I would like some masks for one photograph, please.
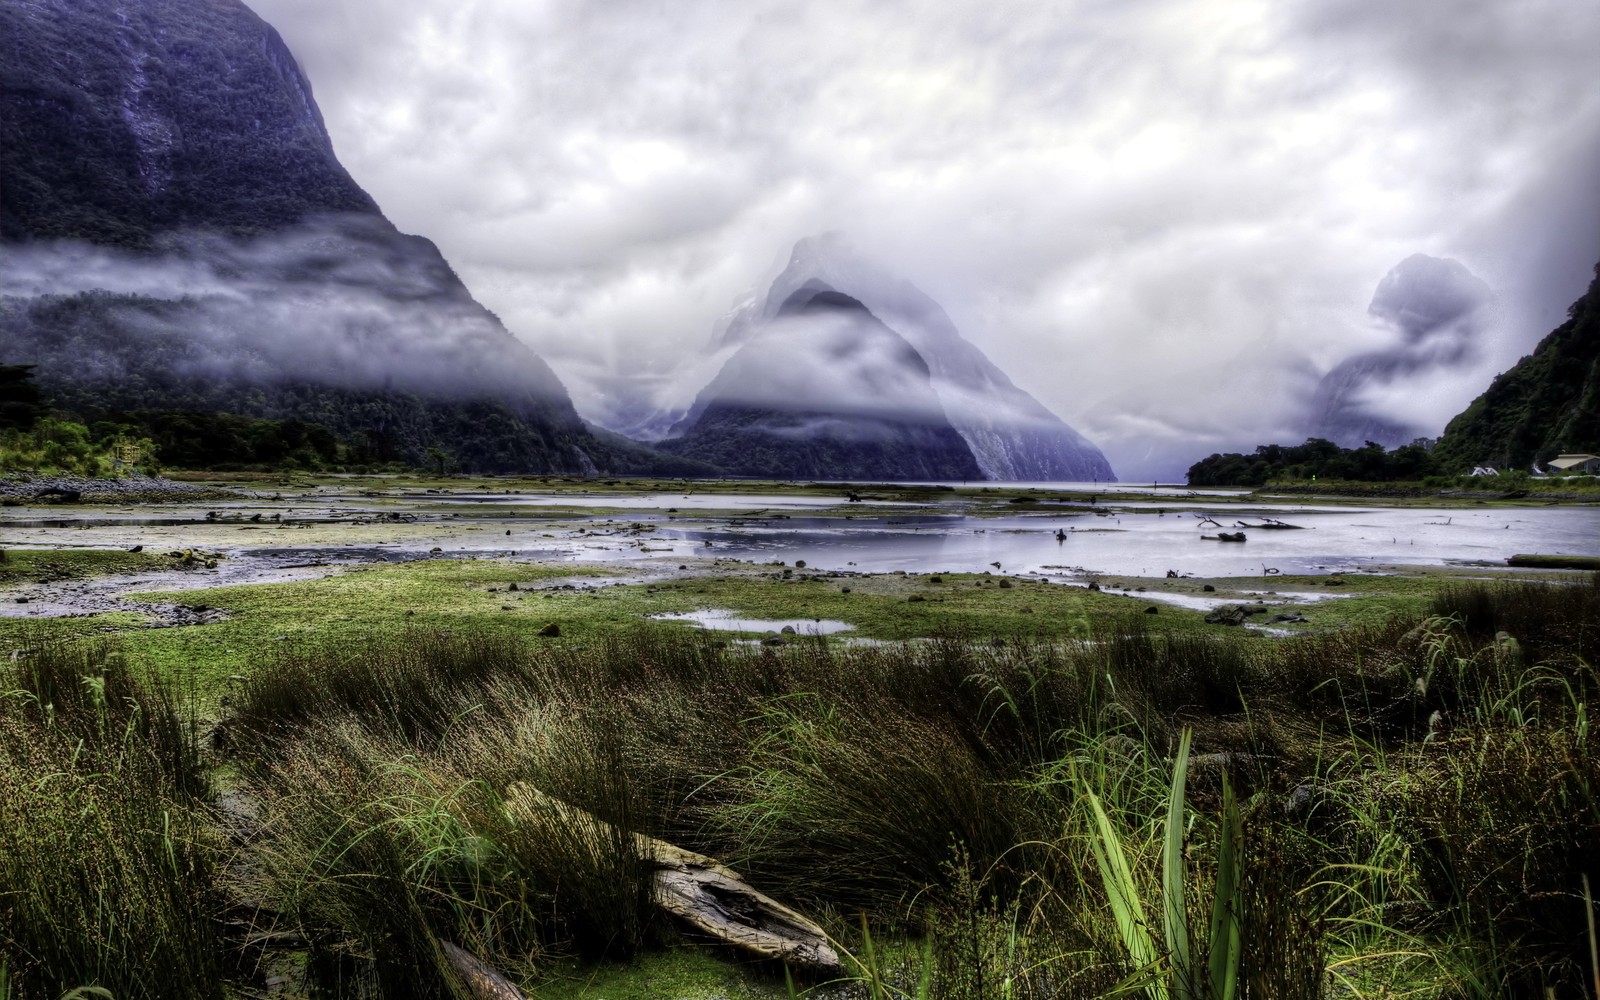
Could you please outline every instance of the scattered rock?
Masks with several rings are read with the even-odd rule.
[[[537,634],[542,637],[558,637],[562,634],[559,624],[552,622],[542,627]]]
[[[1144,608],[1144,613],[1150,615],[1159,614],[1159,609],[1156,605],[1151,605]]]
[[[1247,613],[1237,605],[1223,605],[1208,613],[1203,620],[1207,623],[1231,626],[1242,626],[1247,619]]]
[[[1209,584],[1205,584],[1202,588],[1203,592],[1215,592],[1216,589],[1214,585]]]
[[[55,477],[0,477],[0,501],[9,507],[41,502],[105,504],[194,502],[202,499],[240,496],[231,491],[165,479],[139,476],[120,478],[94,479],[85,477],[59,476]]]

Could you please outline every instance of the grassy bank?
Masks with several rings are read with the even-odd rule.
[[[652,907],[647,869],[632,830],[723,860],[764,891],[816,917],[848,952],[846,995],[985,997],[1115,996],[1195,977],[1236,976],[1235,996],[1579,996],[1590,975],[1582,877],[1600,878],[1600,769],[1587,723],[1600,641],[1600,578],[1573,585],[1457,583],[1444,588],[1423,615],[1273,643],[1227,633],[1149,632],[1144,615],[1096,626],[1080,636],[976,642],[961,633],[902,647],[722,647],[703,636],[653,629],[582,643],[535,644],[508,633],[416,628],[382,641],[271,652],[236,687],[203,755],[177,696],[101,646],[46,647],[4,669],[0,910],[12,992],[30,998],[98,984],[121,996],[215,995],[218,980],[261,989],[269,972],[340,996],[467,996],[445,946],[461,946],[543,995],[586,995],[582,982],[607,982],[606,996],[692,995],[711,982],[782,996],[782,971],[666,958],[704,947]],[[529,788],[563,808],[529,810]],[[215,800],[208,775],[223,775],[228,793]]]

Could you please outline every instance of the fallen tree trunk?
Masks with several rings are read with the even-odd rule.
[[[758,956],[821,974],[838,974],[841,969],[840,960],[821,927],[803,915],[750,887],[737,873],[713,859],[642,834],[633,833],[633,846],[639,857],[652,867],[653,900],[661,909],[712,938]],[[593,840],[597,850],[614,841],[615,831],[607,822],[521,782],[510,786],[505,797],[506,808],[513,818],[558,822]]]
[[[440,942],[443,952],[456,974],[475,1000],[528,1000],[524,992],[494,969],[465,950],[449,942]]]

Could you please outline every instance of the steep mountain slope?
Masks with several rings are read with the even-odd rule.
[[[1018,387],[975,346],[964,339],[939,304],[914,286],[868,263],[837,233],[799,240],[785,269],[776,278],[764,298],[752,300],[729,317],[712,347],[723,348],[745,343],[764,333],[796,291],[814,282],[855,299],[879,321],[910,344],[927,365],[931,384],[946,419],[964,440],[985,478],[1001,480],[1115,480],[1113,471],[1100,450]],[[698,414],[693,409],[680,427],[692,425]]]
[[[928,363],[905,339],[878,320],[862,303],[813,279],[790,293],[769,322],[752,332],[699,397],[682,436],[660,443],[664,449],[721,466],[736,474],[786,478],[974,479],[983,477],[970,449],[946,418],[931,381]]]
[[[1600,453],[1600,268],[1597,264],[1595,277],[1585,294],[1570,307],[1567,321],[1543,338],[1532,353],[1493,380],[1489,388],[1449,423],[1433,454],[1446,468],[1463,469],[1482,464],[1524,469],[1534,462],[1543,462],[1564,451]]]
[[[1472,360],[1493,296],[1488,286],[1457,261],[1415,254],[1394,267],[1380,283],[1369,306],[1368,315],[1400,337],[1397,346],[1350,357],[1323,377],[1311,402],[1305,434],[1356,448],[1369,441],[1393,448],[1437,430],[1384,407],[1404,398],[1432,375],[1458,368]]]
[[[430,241],[399,233],[338,162],[307,82],[277,32],[237,0],[37,0],[0,5],[0,293],[0,363],[37,363],[36,379],[51,403],[85,412],[123,408],[196,408],[321,422],[346,438],[380,442],[382,453],[415,461],[439,447],[467,468],[489,471],[659,468],[663,456],[590,432],[551,369],[476,302]]]
[[[312,213],[355,212],[377,215],[377,207],[339,165],[307,82],[279,34],[241,3],[186,0],[39,0],[0,5],[0,158],[6,183],[0,193],[0,230],[9,240],[63,237],[143,247],[159,232],[197,225],[241,234],[281,228]]]

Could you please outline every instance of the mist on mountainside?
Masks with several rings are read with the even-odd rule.
[[[1311,402],[1304,433],[1353,448],[1370,441],[1392,448],[1420,437],[1437,437],[1441,430],[1439,413],[1458,409],[1479,390],[1488,376],[1481,367],[1486,339],[1494,330],[1496,297],[1489,286],[1459,262],[1416,254],[1401,262],[1382,279],[1367,310],[1371,321],[1392,341],[1388,347],[1355,355],[1341,362],[1323,377]]]
[[[112,376],[143,363],[129,348],[170,359],[176,376],[260,385],[300,381],[361,389],[389,388],[455,397],[489,394],[564,399],[564,390],[546,364],[508,333],[467,291],[427,239],[399,235],[379,216],[326,216],[251,239],[194,230],[162,233],[151,251],[127,251],[70,241],[0,246],[0,307],[6,318],[6,358],[42,363],[47,375],[57,364]],[[92,294],[105,329],[100,337],[81,335],[65,342],[43,317],[66,298]]]

